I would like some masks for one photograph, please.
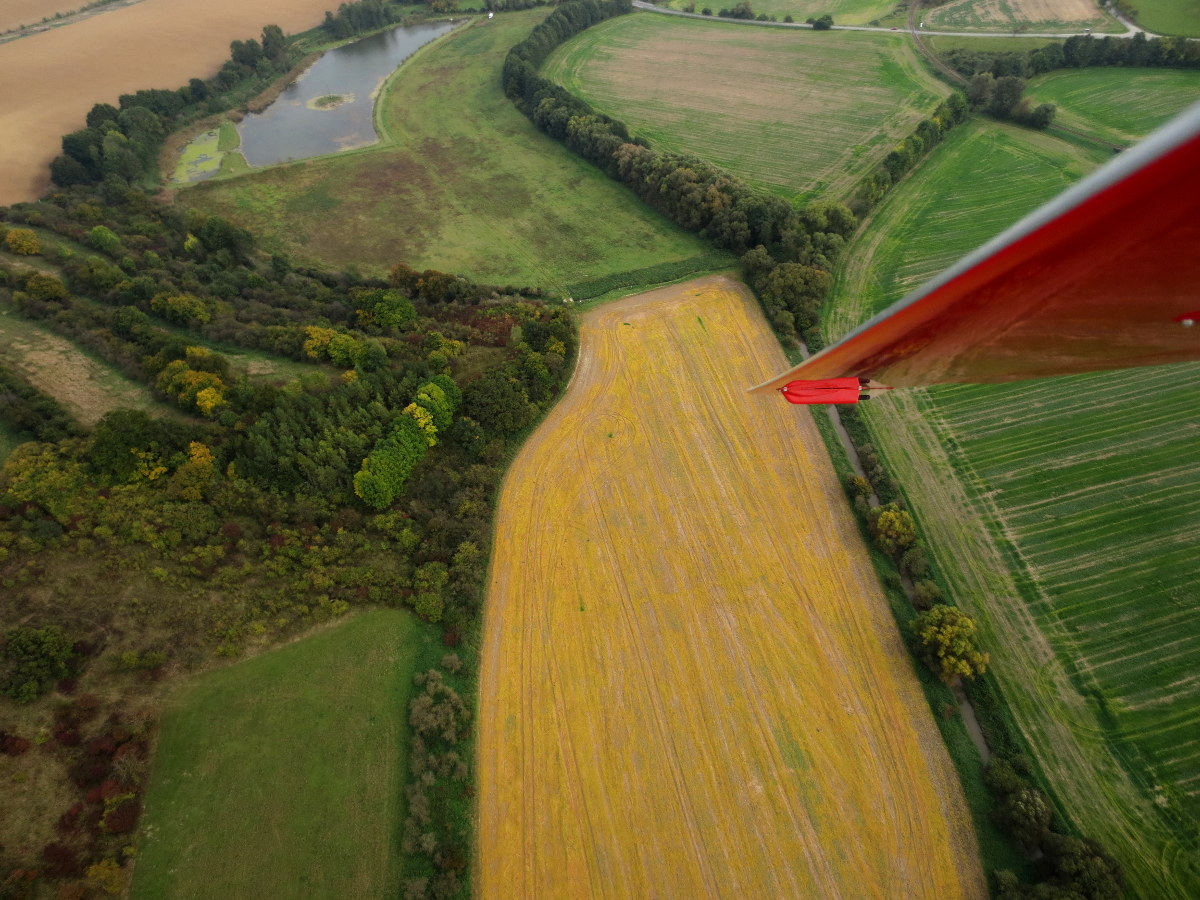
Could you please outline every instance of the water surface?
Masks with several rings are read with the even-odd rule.
[[[247,115],[239,125],[242,152],[250,166],[266,166],[290,160],[307,158],[368,145],[378,140],[373,123],[374,99],[385,79],[407,58],[420,47],[456,27],[452,22],[432,22],[394,28],[328,51],[280,94],[279,98],[261,113]],[[331,106],[322,109],[318,103],[323,98],[334,98]]]

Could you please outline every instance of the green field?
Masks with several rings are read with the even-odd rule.
[[[143,839],[131,892],[133,898],[335,898],[399,896],[399,828],[408,743],[406,715],[413,674],[423,637],[414,618],[397,610],[366,611],[288,646],[202,676],[179,690],[164,716],[142,826]]]
[[[1006,701],[1073,827],[1099,839],[1121,860],[1137,896],[1182,898],[1200,895],[1200,864],[1196,836],[1200,813],[1200,681],[1194,663],[1200,651],[1200,620],[1195,615],[1200,568],[1194,549],[1200,534],[1200,485],[1194,477],[1200,421],[1200,366],[1136,370],[998,386],[955,386],[897,392],[866,410],[872,434],[913,505],[954,598],[977,617]],[[837,286],[830,331],[840,333],[887,305],[1075,179],[1090,165],[1082,150],[1049,137],[981,120],[959,129],[912,177],[891,194],[849,248],[850,265]]]
[[[1051,102],[1057,106],[1056,124],[1087,132],[1114,143],[1132,143],[1200,99],[1200,71],[1184,70],[1122,68],[1095,68],[1057,71],[1032,80],[1027,91],[1038,103]]]
[[[1048,135],[976,118],[951,132],[938,152],[936,165],[925,167],[910,178],[910,184],[886,198],[847,254],[837,281],[836,298],[825,325],[829,338],[839,337],[991,238],[1108,158],[1108,154],[1080,149]],[[914,239],[920,240],[923,252],[909,252]]]
[[[927,72],[908,39],[900,35],[759,28],[658,15],[636,13],[600,23],[557,49],[543,68],[543,73],[661,147],[702,157],[757,185],[798,200],[817,196],[844,200],[859,182],[950,91]]]
[[[375,114],[385,138],[374,147],[204,183],[179,192],[180,202],[229,217],[252,230],[270,247],[303,258],[380,274],[396,262],[457,273],[488,283],[534,285],[565,292],[565,284],[662,263],[698,258],[697,269],[728,264],[727,257],[716,261],[707,245],[645,207],[630,193],[548,137],[539,133],[502,93],[498,75],[505,52],[548,13],[537,9],[477,21],[420,50],[392,79]]]
[[[1078,33],[1089,27],[1096,32],[1125,32],[1126,28],[1100,11],[1100,3],[1081,0],[1051,0],[1044,2],[1025,0],[954,0],[923,12],[925,28],[937,30],[962,30],[988,32],[1007,32],[1030,31],[1041,33]]]
[[[1136,0],[1135,4],[1137,11],[1136,22],[1149,32],[1190,37],[1200,37],[1200,0]]]
[[[780,21],[790,14],[797,23],[804,22],[809,18],[829,14],[833,16],[835,24],[862,25],[884,18],[897,7],[897,0],[750,0],[754,13],[776,17]],[[682,10],[694,4],[696,13],[707,7],[711,9],[713,15],[717,15],[722,8],[731,9],[737,5],[738,0],[664,0],[655,5]]]

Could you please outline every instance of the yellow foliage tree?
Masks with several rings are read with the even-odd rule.
[[[973,678],[985,672],[989,661],[989,655],[979,650],[976,640],[977,627],[975,622],[959,608],[937,603],[909,623],[917,637],[920,654],[937,676],[947,684],[959,677]]]
[[[415,403],[411,403],[401,412],[410,416],[416,421],[422,432],[429,447],[437,445],[437,430],[430,412]]]
[[[214,409],[219,406],[225,404],[226,400],[222,392],[214,387],[206,387],[197,392],[195,399],[196,406],[206,416],[211,415]]]
[[[308,326],[305,330],[308,337],[303,346],[306,354],[315,359],[319,359],[326,354],[328,346],[337,333],[334,329],[315,326]]]
[[[99,889],[110,895],[117,895],[122,893],[125,885],[125,872],[116,861],[111,859],[105,859],[87,868],[86,875],[89,886]]]
[[[41,244],[35,232],[30,229],[20,228],[13,228],[7,231],[4,239],[5,245],[11,253],[22,255],[37,255],[41,253]]]

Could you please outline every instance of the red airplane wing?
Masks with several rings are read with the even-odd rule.
[[[774,390],[795,379],[824,379],[855,375],[899,387],[948,382],[997,382],[1200,359],[1200,327],[1193,327],[1200,295],[1200,109],[1197,105],[840,341],[791,370],[752,389],[756,393]]]

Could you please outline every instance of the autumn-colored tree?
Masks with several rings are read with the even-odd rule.
[[[895,503],[890,503],[869,511],[869,527],[877,547],[882,551],[893,556],[901,554],[914,544],[917,536],[915,523],[910,513],[902,509]]]
[[[40,241],[33,230],[22,228],[10,228],[4,238],[5,247],[11,252],[19,255],[39,255],[42,249]]]
[[[164,318],[179,324],[193,323],[206,324],[212,319],[212,312],[205,300],[190,294],[171,294],[164,292],[154,296],[150,301],[151,309]]]
[[[949,683],[960,677],[973,678],[985,672],[990,657],[979,649],[976,638],[977,627],[974,621],[959,608],[938,603],[909,622],[917,638],[919,654],[941,680]]]

